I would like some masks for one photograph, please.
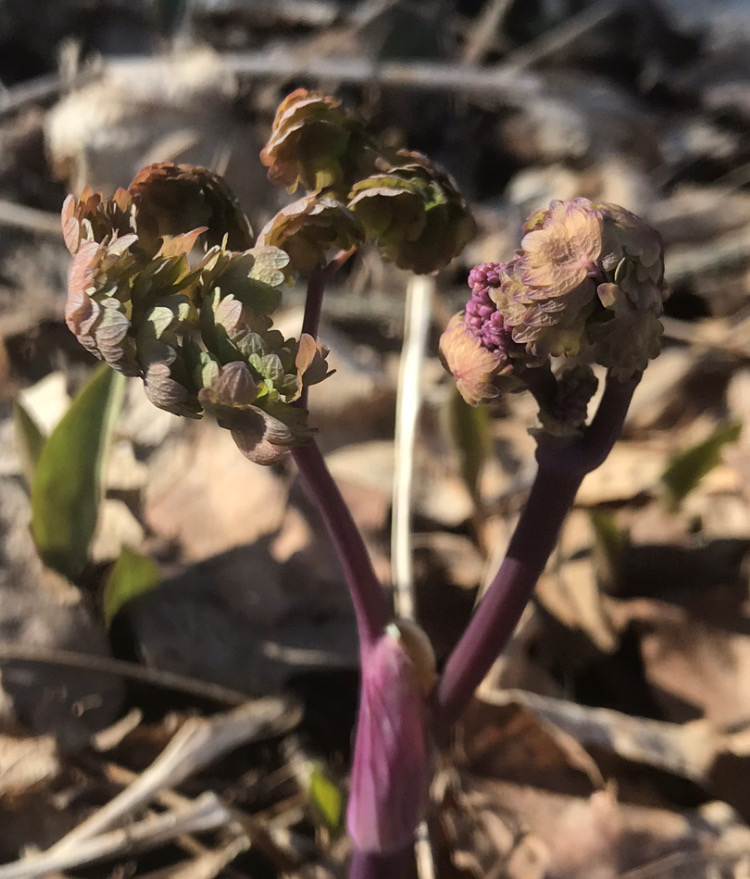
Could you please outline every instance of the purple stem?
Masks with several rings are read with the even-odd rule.
[[[395,853],[383,854],[353,851],[348,874],[349,879],[402,879],[414,873],[414,861],[413,846],[408,846],[407,848]]]
[[[529,498],[511,540],[507,555],[449,659],[434,691],[432,701],[433,721],[436,735],[442,737],[466,706],[474,691],[510,638],[556,543],[563,522],[585,475],[603,462],[620,433],[632,395],[640,379],[640,375],[624,383],[609,377],[597,413],[582,437],[573,441],[544,436],[540,439],[537,455],[539,467]]]
[[[308,495],[317,508],[323,520],[343,570],[354,607],[363,658],[381,635],[392,616],[385,594],[376,576],[364,541],[338,488],[329,471],[318,446],[313,440],[304,445],[291,449]]]
[[[308,496],[320,513],[344,573],[355,611],[362,659],[382,634],[392,615],[383,590],[376,576],[364,541],[315,441],[311,440],[304,445],[292,448],[292,454],[298,468]],[[349,257],[353,251],[342,251],[324,268],[313,273],[308,280],[308,284],[302,330],[317,339],[323,299],[327,280]],[[307,395],[306,387],[295,404],[306,409]]]

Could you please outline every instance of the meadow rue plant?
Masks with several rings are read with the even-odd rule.
[[[279,304],[290,256],[284,251],[268,245],[251,246],[253,233],[224,182],[204,169],[158,165],[142,170],[127,191],[119,190],[109,202],[87,189],[78,200],[69,196],[62,211],[65,241],[74,257],[69,272],[66,323],[86,348],[125,375],[142,377],[148,398],[158,407],[182,416],[199,417],[208,410],[231,432],[244,455],[260,463],[272,463],[289,447],[311,436],[306,411],[291,405],[300,398],[304,387],[326,378],[325,350],[309,336],[287,340],[273,328],[272,313]],[[230,240],[248,248],[241,251],[228,250]],[[193,259],[196,246],[203,240],[203,252]]]
[[[502,565],[439,675],[427,637],[415,623],[395,619],[357,528],[317,446],[306,402],[306,388],[329,377],[325,350],[316,340],[326,280],[365,241],[403,268],[426,274],[446,266],[471,238],[475,227],[465,200],[447,173],[420,154],[383,147],[337,99],[299,89],[282,101],[261,158],[274,182],[304,194],[270,220],[257,239],[225,181],[205,169],[165,164],[150,166],[108,200],[88,189],[63,206],[63,233],[72,256],[65,319],[84,347],[118,371],[142,378],[150,400],[160,408],[196,419],[207,413],[229,430],[245,457],[268,465],[290,450],[340,559],[353,602],[360,641],[362,684],[347,818],[353,849],[350,872],[352,878],[401,876],[409,872],[414,829],[427,812],[434,742],[440,743],[511,634],[535,586],[584,475],[604,461],[621,430],[632,394],[647,363],[659,353],[665,289],[661,240],[655,231],[623,208],[582,199],[553,202],[526,222],[518,251],[509,262],[476,266],[469,275],[470,297],[463,311],[451,319],[440,340],[440,355],[465,400],[474,407],[507,392],[530,392],[538,403],[537,476]],[[300,338],[284,338],[272,325],[285,285],[295,274],[307,279],[306,309]],[[597,384],[591,367],[597,364],[608,373],[597,413],[588,421],[587,409]]]

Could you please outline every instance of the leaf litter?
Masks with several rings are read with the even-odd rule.
[[[62,327],[63,245],[48,230],[66,187],[87,180],[112,191],[149,160],[201,162],[225,173],[260,229],[280,204],[254,159],[292,73],[289,58],[305,55],[314,84],[332,77],[405,141],[428,144],[472,198],[481,230],[467,257],[440,277],[446,309],[465,295],[464,280],[472,261],[507,258],[522,216],[551,200],[578,195],[617,202],[648,217],[664,236],[670,284],[665,351],[646,371],[621,441],[603,467],[587,478],[530,610],[442,756],[432,795],[431,837],[440,876],[575,877],[742,877],[750,873],[750,640],[747,557],[750,544],[748,433],[748,379],[747,295],[750,264],[746,108],[746,3],[648,4],[460,3],[440,20],[406,3],[287,4],[261,29],[246,3],[192,3],[181,26],[198,30],[200,52],[173,31],[171,54],[115,65],[107,47],[122,50],[126,34],[153,52],[155,20],[135,3],[128,31],[115,6],[80,27],[55,8],[42,32],[23,31],[24,4],[10,3],[0,38],[34,42],[34,72],[0,58],[0,202],[0,318],[3,418],[10,425],[10,400],[59,369],[68,393],[80,389],[89,365]],[[226,702],[183,694],[157,683],[160,670],[208,681],[254,700],[287,694],[281,726],[211,765],[162,782],[155,807],[133,800],[131,844],[98,831],[103,861],[85,875],[166,871],[171,875],[340,875],[347,846],[319,816],[293,763],[323,761],[334,784],[345,790],[355,692],[356,643],[341,574],[289,468],[239,467],[210,427],[166,420],[129,389],[114,436],[123,474],[107,483],[104,503],[119,502],[133,521],[125,546],[155,561],[163,583],[123,604],[106,633],[92,598],[119,552],[124,516],[102,519],[108,549],[86,563],[87,595],[40,568],[25,528],[31,513],[11,430],[3,430],[0,518],[0,640],[4,648],[35,646],[42,664],[1,661],[0,875],[34,875],[32,848],[55,851],[64,835],[138,785],[192,722],[218,729]],[[446,433],[447,383],[428,367],[419,423],[413,525],[417,608],[443,656],[458,636],[482,585],[488,552],[513,523],[533,471],[524,402],[509,397],[484,425]],[[320,388],[321,437],[386,583],[395,369],[403,309],[404,275],[363,260],[351,277],[366,295],[331,289],[330,332],[341,375]],[[41,104],[19,91],[37,74],[54,74],[59,39],[75,32],[89,81],[67,88],[64,74]],[[116,677],[63,668],[43,656],[84,650],[141,664],[155,680],[126,686]],[[670,501],[663,480],[703,444],[708,451]],[[141,712],[104,753],[90,744],[133,707]],[[339,59],[378,62],[384,80],[364,86]],[[185,821],[180,838],[159,835],[169,811]],[[411,63],[411,81],[388,80],[394,58]],[[87,71],[92,48],[103,53],[102,72]],[[489,88],[485,74],[495,69],[507,79]],[[460,80],[454,74],[460,56],[472,59]],[[151,852],[131,845],[141,832]]]

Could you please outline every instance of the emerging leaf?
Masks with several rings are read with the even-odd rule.
[[[340,786],[336,784],[324,765],[319,761],[309,761],[306,770],[306,789],[307,797],[317,821],[324,826],[329,833],[336,834],[341,830],[344,818],[344,795]]]
[[[102,489],[101,485],[102,469],[124,392],[124,379],[106,367],[101,367],[93,375],[75,399],[44,445],[36,469],[31,492],[31,531],[41,558],[50,567],[73,581],[82,571],[88,559],[88,549],[96,528]]]
[[[480,500],[480,479],[483,469],[492,449],[492,440],[489,417],[485,407],[472,406],[468,404],[457,387],[446,402],[446,420],[449,437],[458,454],[461,475],[474,503],[478,507]]]
[[[439,353],[442,363],[453,376],[461,396],[471,407],[498,397],[501,392],[515,390],[524,386],[514,374],[514,362],[500,349],[493,351],[483,347],[473,334],[467,330],[464,320],[464,315],[454,315],[440,339]]]
[[[148,398],[158,407],[185,417],[200,418],[205,408],[240,437],[243,451],[255,460],[274,461],[283,450],[311,436],[306,411],[292,406],[306,386],[327,377],[326,351],[311,340],[284,339],[273,327],[272,314],[281,301],[280,287],[286,283],[290,256],[268,242],[237,253],[226,248],[228,240],[250,243],[249,227],[224,182],[203,169],[159,164],[145,169],[136,177],[129,193],[120,191],[112,203],[87,190],[79,200],[67,199],[62,214],[68,243],[75,252],[69,274],[66,322],[85,348],[123,374],[142,377]],[[315,234],[330,246],[327,229],[347,248],[359,231],[355,219],[343,206],[323,201],[311,205]],[[199,256],[194,253],[197,244],[213,235],[222,241]]]
[[[13,405],[13,422],[16,445],[22,462],[23,469],[28,485],[32,485],[35,471],[43,448],[47,438],[37,423],[17,399]]]
[[[103,594],[103,609],[105,621],[109,626],[119,610],[129,601],[157,587],[161,580],[158,568],[152,560],[131,550],[124,546],[108,577]]]
[[[225,240],[230,249],[242,251],[253,246],[252,229],[237,200],[223,178],[202,167],[167,163],[151,164],[139,171],[131,183],[128,190],[138,214],[138,223],[142,237],[160,238],[164,236],[174,236],[200,228],[205,228],[208,245],[220,245]]]
[[[662,476],[662,481],[667,491],[673,507],[677,508],[685,498],[714,467],[720,463],[722,450],[725,445],[736,442],[741,434],[742,426],[741,422],[731,421],[719,426],[708,438],[677,455],[671,462]]]

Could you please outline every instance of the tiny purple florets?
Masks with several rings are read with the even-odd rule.
[[[473,293],[466,306],[464,319],[467,330],[486,348],[491,351],[501,349],[505,351],[512,341],[510,331],[490,294],[490,289],[500,287],[503,264],[486,263],[477,266],[471,270],[467,281]]]

